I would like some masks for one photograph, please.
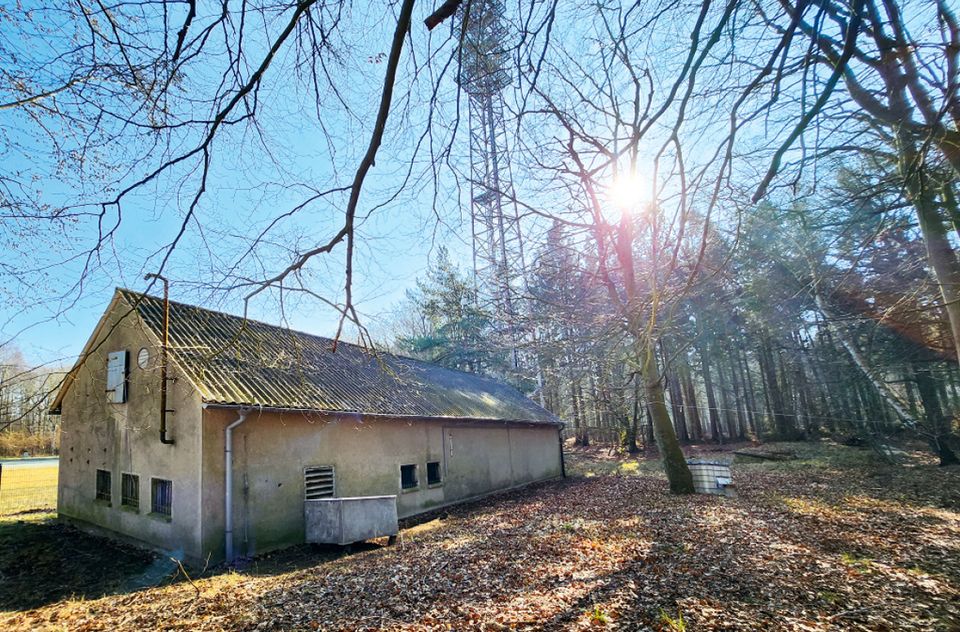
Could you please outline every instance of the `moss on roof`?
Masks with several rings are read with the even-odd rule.
[[[495,380],[388,353],[375,352],[340,341],[333,352],[333,340],[198,307],[170,301],[170,355],[198,387],[206,403],[392,416],[444,417],[559,424],[557,418],[513,388]],[[122,289],[117,291],[157,336],[162,337],[163,299]]]

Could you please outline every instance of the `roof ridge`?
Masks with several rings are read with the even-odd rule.
[[[228,317],[245,321],[284,331],[296,333],[327,341],[334,342],[332,338],[298,330],[288,327],[284,327],[264,321],[234,314],[224,311],[216,310],[185,302],[169,299],[168,300],[170,304]],[[115,289],[119,292],[147,298],[159,301],[163,301],[163,297],[140,292],[126,288],[118,287]],[[364,347],[346,341],[342,341],[337,344],[346,344],[364,350]]]
[[[499,386],[510,386],[526,397],[520,390],[513,386],[502,382],[496,378],[456,368],[449,367],[406,355],[369,347],[343,340],[337,341],[332,338],[270,323],[260,320],[211,309],[185,302],[168,299],[170,304],[253,323],[283,332],[298,334],[340,346],[346,345],[367,354],[387,356],[404,361],[416,363],[422,367],[446,370],[489,382]],[[163,297],[124,288],[117,286],[116,291],[122,293],[162,301]]]
[[[169,301],[175,312],[170,329],[174,361],[205,404],[226,407],[242,406],[290,410],[308,410],[323,413],[347,413],[401,419],[422,418],[562,425],[563,421],[514,387],[493,377],[483,376],[381,350],[344,342],[345,353],[334,353],[330,347],[333,339],[179,301]],[[144,328],[143,334],[156,337],[163,323],[162,297],[118,287],[86,346],[91,345],[109,319],[133,314]],[[212,362],[198,349],[221,345],[227,337],[238,345],[236,356],[226,355]],[[72,369],[53,406],[58,408],[70,383],[69,379],[82,365],[82,358]],[[245,327],[236,332],[236,324]]]

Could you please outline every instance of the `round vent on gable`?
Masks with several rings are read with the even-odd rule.
[[[141,348],[138,353],[137,361],[139,368],[144,369],[148,367],[150,359],[150,354],[148,348]]]

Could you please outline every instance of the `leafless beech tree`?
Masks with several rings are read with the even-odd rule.
[[[4,168],[0,176],[6,242],[28,251],[40,242],[71,234],[72,224],[96,223],[95,237],[65,260],[50,256],[38,266],[5,264],[10,282],[4,289],[8,299],[39,300],[24,289],[39,269],[70,271],[75,281],[51,283],[62,301],[72,299],[112,247],[112,241],[138,195],[173,185],[180,197],[179,229],[149,263],[162,272],[187,232],[216,228],[202,213],[212,177],[225,175],[216,164],[238,148],[238,133],[266,141],[263,98],[278,84],[303,90],[321,127],[328,108],[356,117],[342,94],[346,82],[339,76],[364,33],[357,23],[370,19],[345,3],[307,0],[284,5],[223,3],[214,13],[194,3],[74,3],[63,9],[35,6],[22,13],[1,12],[6,38],[0,42],[0,54],[14,62],[0,70],[0,108],[11,124],[5,125]],[[310,259],[342,249],[345,257],[344,299],[336,301],[317,295],[340,313],[340,328],[348,320],[359,323],[351,293],[355,228],[363,183],[375,162],[394,103],[394,87],[411,24],[414,2],[408,0],[383,16],[395,26],[387,54],[371,61],[385,70],[372,121],[364,123],[370,138],[347,182],[321,189],[308,180],[288,180],[302,195],[288,210],[270,209],[271,219],[258,234],[249,237],[247,250],[229,254],[220,287],[242,291],[246,299],[295,279]],[[249,275],[259,247],[270,244],[286,218],[323,206],[342,217],[328,235],[314,235],[312,245],[294,248],[284,265]],[[31,171],[31,163],[44,154],[56,162],[57,176],[77,192],[36,190],[50,179]],[[283,177],[288,176],[270,146],[253,144]]]

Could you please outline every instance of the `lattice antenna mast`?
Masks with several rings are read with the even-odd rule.
[[[474,283],[479,303],[492,304],[498,322],[505,324],[511,342],[514,367],[519,367],[518,341],[519,337],[516,288],[518,273],[524,270],[522,235],[512,179],[504,118],[503,91],[510,83],[510,75],[507,70],[510,60],[506,45],[508,32],[503,20],[504,7],[501,0],[471,0],[461,11],[461,19],[465,21],[463,31],[460,85],[468,96],[470,137],[471,221],[472,226]]]

